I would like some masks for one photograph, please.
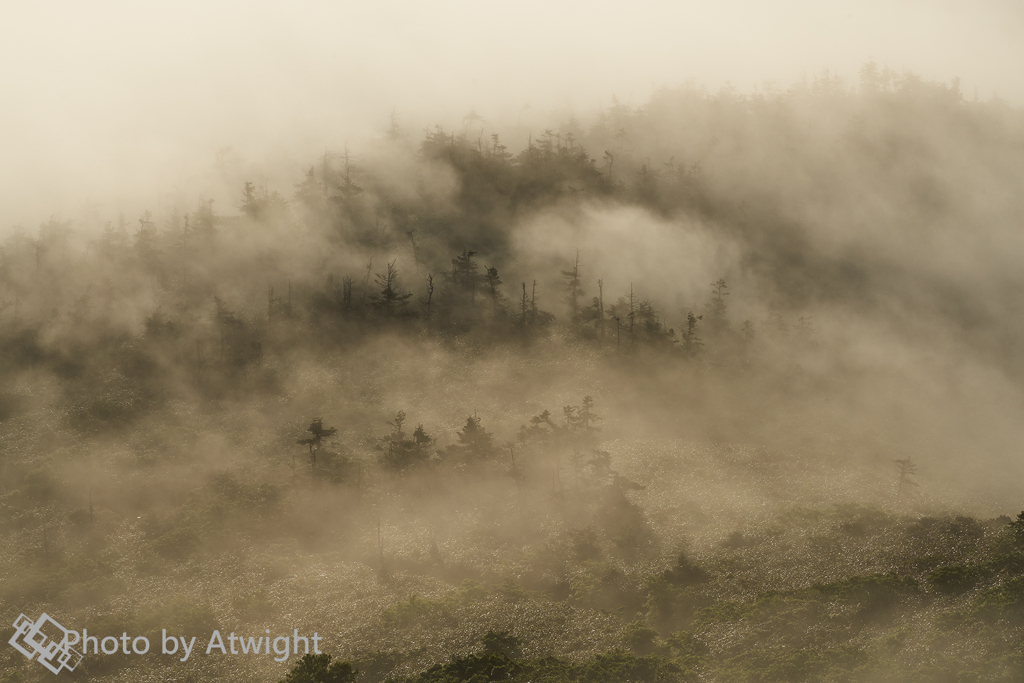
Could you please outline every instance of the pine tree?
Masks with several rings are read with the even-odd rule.
[[[597,429],[594,423],[601,420],[593,411],[594,402],[592,397],[588,395],[583,398],[582,405],[574,406],[564,406],[563,411],[565,422],[565,428],[570,431],[579,432],[591,432]]]
[[[311,166],[308,171],[303,182],[296,185],[295,198],[306,212],[307,217],[315,221],[325,217],[326,201],[324,187],[316,175],[315,167]]]
[[[493,267],[486,267],[485,280],[488,288],[488,292],[492,303],[492,314],[496,316],[503,307],[503,298],[501,293],[498,289],[498,285],[502,284],[497,269]]]
[[[414,431],[411,439],[406,438],[404,427],[406,416],[405,411],[399,411],[394,420],[388,423],[395,430],[384,439],[386,448],[380,459],[381,465],[387,469],[397,472],[402,472],[427,462],[431,456],[429,450],[435,440],[427,434],[422,424],[418,424]]]
[[[724,291],[727,287],[726,283],[724,279],[720,279],[712,284],[712,298],[706,306],[704,315],[709,332],[713,334],[717,334],[726,330],[728,326],[728,322],[726,318],[727,306],[724,297],[730,294]]]
[[[703,316],[695,316],[691,310],[687,315],[686,325],[681,335],[681,339],[683,352],[687,357],[693,357],[703,345],[703,341],[697,335],[698,322],[702,320]]]
[[[496,453],[492,435],[482,427],[480,418],[476,416],[470,416],[457,435],[458,442],[448,447],[445,452],[445,456],[461,463],[473,463],[488,460]]]
[[[257,196],[257,191],[253,182],[245,181],[243,189],[243,200],[240,207],[244,215],[254,220],[258,220],[262,216],[264,207],[261,198]]]
[[[333,435],[338,431],[334,428],[324,428],[322,424],[322,418],[314,418],[307,430],[313,435],[310,438],[298,440],[296,444],[308,446],[310,459],[311,469],[315,471],[316,467],[317,454],[322,447],[322,439]]]
[[[478,266],[474,258],[477,252],[465,250],[461,255],[452,260],[452,266],[451,281],[456,290],[467,294],[471,305],[475,305],[475,296],[477,288],[481,281],[481,277],[478,271]]]
[[[900,498],[904,489],[906,486],[915,487],[919,485],[910,479],[916,472],[916,466],[912,461],[909,455],[906,459],[895,459],[898,472],[898,487],[897,494]]]
[[[397,261],[391,261],[387,266],[385,274],[376,274],[375,279],[380,290],[371,302],[372,306],[387,316],[393,316],[402,310],[407,304],[412,295],[411,293],[404,293],[400,290],[398,282],[398,271],[395,265]]]

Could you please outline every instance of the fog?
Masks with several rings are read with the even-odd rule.
[[[1017,3],[644,3],[607,11],[576,3],[291,4],[108,3],[87,7],[65,2],[4,8],[0,48],[0,426],[0,618],[13,645],[0,653],[0,683],[41,680],[52,675],[31,659],[29,626],[43,612],[73,631],[115,637],[197,636],[196,655],[85,652],[70,680],[256,680],[310,683],[808,681],[1020,680],[1024,673],[1024,518],[1022,496],[1024,164],[1024,12]],[[320,634],[323,656],[227,654],[206,647],[213,630],[236,635]]]
[[[1020,105],[1024,92],[1016,68],[1023,58],[1024,13],[1016,2],[933,2],[635,3],[629,9],[594,9],[581,3],[292,3],[188,2],[161,5],[129,2],[8,4],[0,30],[0,86],[5,104],[0,113],[0,186],[0,231],[19,224],[28,230],[53,213],[76,219],[91,201],[108,213],[154,209],[177,194],[211,194],[227,202],[227,189],[213,188],[215,152],[228,147],[282,190],[288,188],[294,174],[282,173],[282,161],[301,168],[311,156],[370,138],[386,128],[393,110],[412,133],[440,122],[451,128],[473,109],[494,127],[526,122],[513,143],[517,146],[569,111],[582,118],[608,105],[613,95],[633,107],[644,103],[654,88],[694,79],[714,90],[729,83],[744,92],[771,86],[782,89],[829,68],[853,84],[860,66],[870,58],[897,71],[909,69],[932,81],[960,77],[964,94],[988,100],[993,94]]]

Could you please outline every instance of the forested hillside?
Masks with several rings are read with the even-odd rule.
[[[521,135],[494,130],[474,111],[454,128],[406,131],[397,117],[372,146],[325,152],[292,187],[269,187],[255,176],[239,188],[235,207],[198,197],[140,216],[110,215],[100,227],[58,216],[7,237],[0,251],[0,565],[4,619],[47,612],[67,626],[105,635],[160,634],[319,632],[330,660],[254,656],[86,655],[71,680],[460,681],[1013,681],[1024,676],[1024,555],[1022,465],[1024,113],[1001,102],[964,99],[957,82],[938,84],[868,64],[853,85],[827,73],[785,90],[662,89],[640,108],[622,105]],[[50,674],[8,647],[0,660],[0,682],[41,680]]]

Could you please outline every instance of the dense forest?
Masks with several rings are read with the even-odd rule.
[[[1016,681],[1024,677],[1024,512],[1022,447],[1024,112],[998,100],[965,99],[958,82],[934,83],[867,63],[853,85],[828,72],[784,90],[664,88],[640,108],[620,104],[512,140],[473,111],[455,126],[412,133],[397,116],[372,146],[324,152],[290,188],[272,188],[255,176],[239,186],[234,207],[204,199],[95,223],[52,216],[35,231],[15,230],[0,248],[0,581],[4,620],[47,612],[68,627],[104,635],[196,635],[199,649],[214,628],[247,636],[319,632],[324,654],[278,661],[268,655],[86,655],[68,680],[226,680],[444,683],[460,681]],[[8,647],[0,658],[0,682],[35,681],[53,675]]]

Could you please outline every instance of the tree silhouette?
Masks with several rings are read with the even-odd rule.
[[[250,181],[245,181],[243,188],[243,199],[240,207],[244,215],[254,220],[259,219],[263,212],[263,204],[257,195],[257,191],[254,184]]]
[[[411,439],[406,438],[404,427],[406,416],[405,411],[399,411],[394,420],[388,423],[393,427],[393,432],[385,437],[386,449],[381,456],[381,465],[390,471],[401,472],[428,461],[430,457],[429,450],[435,440],[427,434],[422,424],[417,425]]]
[[[456,290],[469,296],[470,305],[475,305],[475,296],[477,288],[481,281],[481,277],[478,271],[478,266],[474,258],[477,252],[465,250],[461,255],[452,260],[451,281]]]
[[[712,298],[706,306],[704,315],[709,332],[713,334],[718,334],[728,328],[728,322],[726,317],[727,307],[725,297],[730,293],[723,291],[728,287],[724,279],[720,279],[712,284]]]
[[[570,308],[570,320],[574,325],[579,323],[580,316],[579,298],[583,295],[580,277],[579,266],[580,268],[580,252],[578,249],[569,269],[561,271],[567,300]]]
[[[295,199],[305,211],[307,216],[314,224],[326,218],[326,197],[323,185],[316,175],[315,166],[310,166],[303,181],[295,186]]]
[[[492,314],[496,316],[503,305],[503,297],[498,287],[501,282],[497,269],[493,267],[486,267],[485,279],[492,304]]]
[[[703,345],[703,341],[698,337],[697,332],[698,323],[704,316],[697,316],[691,311],[687,313],[687,319],[685,327],[681,334],[681,340],[683,353],[688,357],[693,357]]]
[[[309,438],[296,441],[300,445],[306,445],[309,450],[311,469],[315,472],[316,466],[317,454],[322,446],[322,439],[333,435],[338,431],[334,428],[324,428],[322,424],[322,418],[314,418],[307,430],[313,435]]]
[[[445,452],[446,457],[462,463],[472,463],[484,461],[491,458],[496,452],[492,435],[482,427],[480,418],[476,416],[470,416],[457,434],[457,443],[448,447]]]
[[[919,485],[909,478],[916,474],[916,466],[912,461],[909,455],[907,458],[893,460],[896,464],[898,472],[898,489],[897,494],[900,498],[905,486],[915,487]]]
[[[594,311],[596,320],[596,330],[599,337],[604,339],[605,321],[605,308],[603,298],[603,289],[604,283],[603,279],[597,279],[598,289],[598,296],[593,298],[592,307]]]
[[[379,291],[372,300],[371,305],[386,316],[393,316],[402,310],[407,304],[413,294],[401,291],[398,282],[398,271],[395,265],[397,261],[390,261],[387,265],[385,274],[376,274],[375,278]]]

